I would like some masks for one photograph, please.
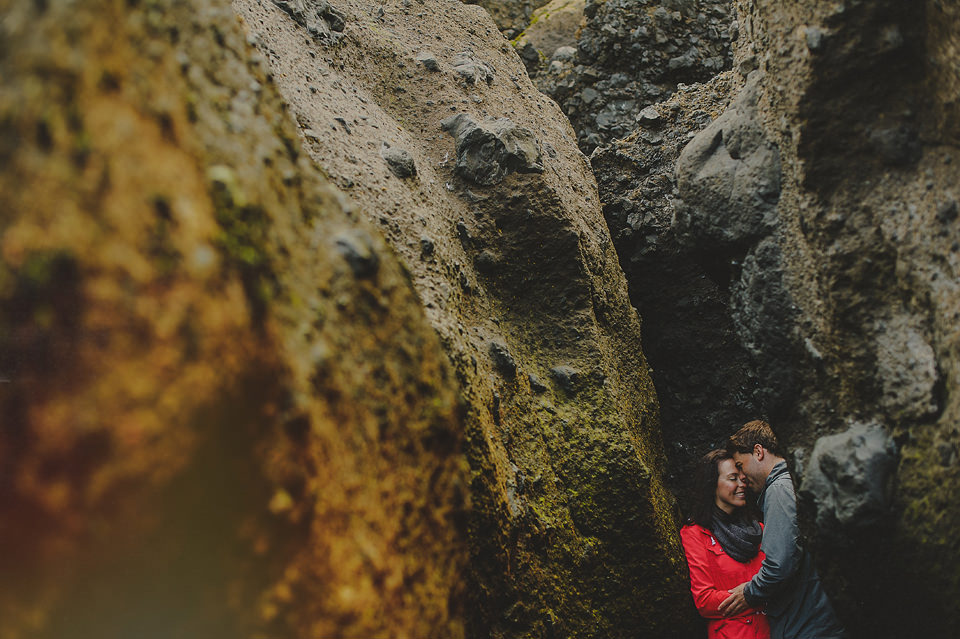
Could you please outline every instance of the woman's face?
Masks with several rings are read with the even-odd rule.
[[[727,513],[732,513],[735,509],[746,505],[745,493],[745,485],[741,478],[741,476],[732,459],[724,459],[718,465],[719,474],[716,492],[716,505]]]

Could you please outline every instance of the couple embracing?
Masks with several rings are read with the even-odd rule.
[[[698,611],[708,620],[708,639],[841,639],[844,634],[821,584],[810,555],[800,543],[795,494],[791,477],[775,436],[767,422],[758,420],[747,423],[729,439],[727,449],[713,450],[701,459],[695,477],[696,487],[695,504],[688,524],[681,529],[681,537],[688,562],[693,598]],[[757,491],[762,524],[747,505],[745,488]]]

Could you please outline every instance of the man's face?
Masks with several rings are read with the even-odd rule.
[[[766,480],[766,474],[760,463],[757,453],[744,453],[734,452],[733,456],[736,467],[742,474],[745,482],[750,489],[755,493],[761,490]]]

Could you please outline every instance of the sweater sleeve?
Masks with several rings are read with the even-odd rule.
[[[756,607],[767,603],[790,585],[792,579],[801,567],[802,551],[799,545],[799,532],[797,522],[796,501],[791,482],[787,479],[773,482],[768,488],[763,502],[764,526],[761,547],[765,554],[760,570],[744,588],[744,597],[749,605]]]
[[[700,539],[703,535],[693,527],[681,529],[681,538],[688,563],[691,586],[691,591],[695,605],[700,615],[707,618],[721,618],[722,616],[718,611],[718,606],[730,595],[726,589],[718,589],[710,572],[709,565],[708,551]]]

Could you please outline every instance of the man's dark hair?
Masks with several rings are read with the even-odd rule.
[[[762,420],[754,420],[745,424],[733,435],[728,439],[727,451],[731,456],[734,452],[741,453],[752,453],[755,445],[759,444],[776,456],[783,457],[778,441],[769,424]]]

